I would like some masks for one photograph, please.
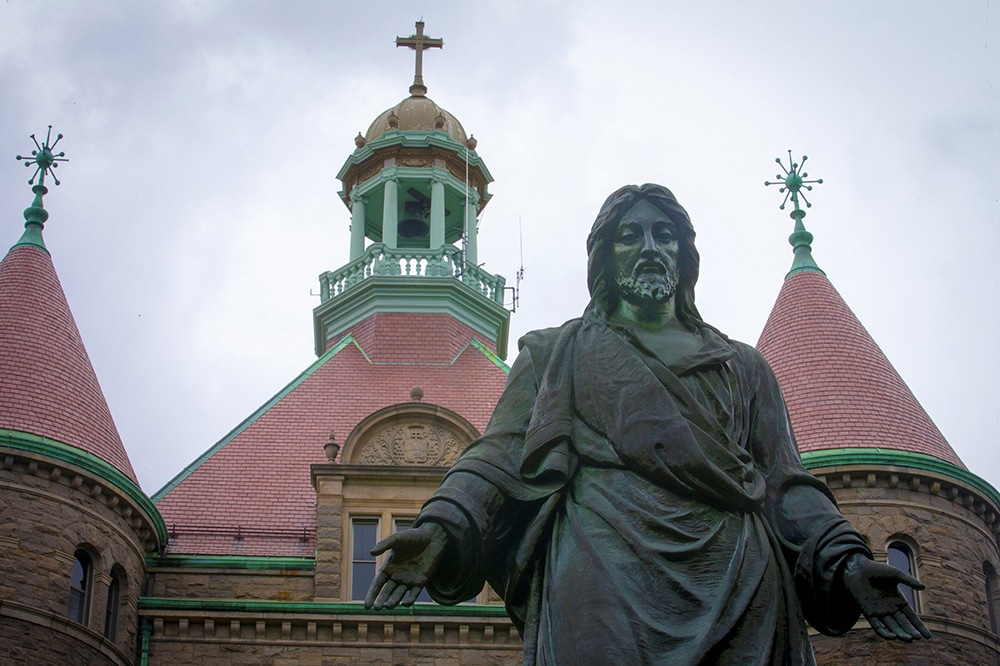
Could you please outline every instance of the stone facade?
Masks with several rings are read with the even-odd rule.
[[[830,485],[844,514],[866,538],[877,560],[886,561],[888,544],[900,541],[912,551],[915,573],[927,587],[916,593],[917,612],[933,634],[931,641],[919,641],[909,645],[880,640],[863,619],[844,637],[813,636],[813,642],[819,664],[837,665],[880,666],[921,664],[948,666],[1000,664],[1000,638],[991,631],[984,562],[996,569],[1000,564],[996,527],[1000,510],[992,499],[975,487],[949,475],[929,471],[887,466],[846,465],[811,470]]]
[[[0,564],[0,589],[2,625],[0,654],[31,653],[35,658],[15,663],[90,664],[132,664],[137,639],[138,601],[144,581],[144,554],[157,548],[155,529],[141,507],[107,481],[79,467],[45,456],[0,446]],[[69,620],[71,577],[77,551],[84,551],[92,562],[82,624]],[[109,610],[109,587],[115,580],[118,587],[117,607]],[[110,617],[112,630],[105,626]]]

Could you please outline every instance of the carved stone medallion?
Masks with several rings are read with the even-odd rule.
[[[390,423],[375,430],[361,445],[356,458],[357,464],[377,465],[452,466],[468,442],[461,442],[457,435],[438,425],[421,419]]]

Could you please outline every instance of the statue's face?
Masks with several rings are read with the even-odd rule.
[[[625,213],[620,222],[614,238],[613,254],[616,265],[616,281],[623,299],[634,304],[650,306],[667,302],[673,298],[679,278],[678,259],[679,251],[675,224],[667,215],[642,198]]]

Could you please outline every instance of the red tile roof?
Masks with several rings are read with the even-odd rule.
[[[438,314],[381,314],[356,326],[354,341],[331,349],[304,373],[153,497],[171,535],[167,553],[313,556],[315,548],[316,495],[310,481],[310,464],[327,462],[322,448],[333,428],[341,445],[355,426],[373,412],[396,403],[409,402],[411,388],[418,385],[424,390],[423,401],[456,411],[482,433],[506,381],[507,373],[471,343],[472,331],[449,316]],[[456,348],[456,339],[465,338]]]
[[[98,456],[136,482],[136,477],[121,440],[49,255],[37,246],[19,245],[12,248],[0,264],[0,428],[32,433],[78,448]]]
[[[781,385],[800,451],[852,448],[882,448],[927,454],[965,468],[963,464],[880,349],[825,275],[815,271],[793,273],[785,281],[756,347],[772,367]]]

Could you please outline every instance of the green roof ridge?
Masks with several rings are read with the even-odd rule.
[[[16,430],[0,429],[0,446],[8,446],[15,449],[34,453],[77,466],[102,479],[110,485],[120,490],[142,508],[149,516],[155,526],[160,544],[164,546],[167,542],[167,531],[164,521],[155,506],[139,486],[119,470],[98,456],[73,446],[45,437]]]
[[[804,466],[811,470],[822,467],[849,465],[879,465],[908,467],[920,470],[938,473],[952,478],[976,489],[992,501],[996,506],[1000,508],[1000,493],[990,483],[978,476],[949,462],[944,461],[928,454],[879,448],[849,448],[808,451],[802,452],[801,457]]]
[[[454,359],[453,363],[457,361],[459,356],[471,345],[477,349],[493,363],[507,374],[510,372],[510,368],[496,353],[491,350],[482,342],[476,338],[472,338],[466,346]]]
[[[221,439],[185,468],[160,489],[150,496],[154,503],[159,501],[206,461],[245,430],[276,404],[350,343],[354,342],[353,335],[349,333],[301,373],[228,433]]]

